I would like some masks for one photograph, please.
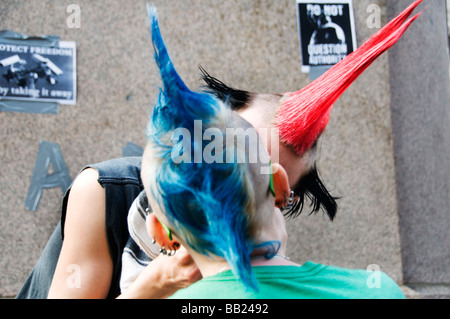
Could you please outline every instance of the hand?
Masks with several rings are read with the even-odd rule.
[[[161,299],[168,298],[181,288],[185,288],[202,278],[201,274],[197,266],[188,252],[184,247],[181,247],[174,256],[170,257],[161,254],[149,264],[130,287],[118,298],[135,299]]]

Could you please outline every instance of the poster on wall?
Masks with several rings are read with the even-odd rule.
[[[352,0],[297,0],[297,7],[302,63],[302,72],[306,73],[310,72],[311,67],[330,67],[336,64],[356,49],[356,41],[354,17]]]
[[[0,41],[0,99],[29,101],[40,102],[55,102],[61,104],[76,105],[76,42],[60,41],[57,47],[29,45],[20,42],[16,44]]]

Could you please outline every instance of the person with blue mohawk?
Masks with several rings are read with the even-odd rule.
[[[202,92],[194,92],[187,88],[173,66],[160,33],[155,7],[148,7],[156,63],[160,71],[163,85],[148,126],[147,135],[148,143],[144,153],[142,167],[142,178],[149,204],[147,223],[156,242],[161,246],[173,252],[182,245],[190,252],[204,277],[218,269],[228,267],[244,286],[257,292],[258,286],[252,267],[253,258],[266,257],[271,264],[290,263],[283,258],[278,262],[279,254],[284,254],[286,235],[284,219],[279,209],[275,209],[275,191],[284,196],[290,193],[286,175],[282,167],[276,166],[276,179],[271,179],[269,155],[252,125],[234,113],[228,106],[213,95]],[[210,153],[204,137],[210,131],[214,136],[214,156]],[[161,225],[169,225],[170,233],[168,238],[166,228]],[[181,140],[177,132],[183,132]]]
[[[154,242],[161,246],[161,252],[172,255],[182,246],[186,248],[199,268],[203,279],[175,293],[171,298],[247,299],[252,298],[270,299],[315,298],[404,298],[400,288],[386,274],[380,274],[382,289],[371,289],[367,284],[367,272],[326,266],[308,262],[302,265],[292,262],[285,256],[287,237],[284,218],[281,210],[292,203],[285,202],[290,192],[288,175],[281,165],[271,163],[269,154],[253,126],[212,94],[190,91],[175,70],[160,33],[155,8],[149,7],[153,43],[156,63],[160,70],[163,86],[148,125],[147,134],[147,145],[143,156],[141,175],[145,190],[138,198],[140,209],[145,214],[148,231]]]

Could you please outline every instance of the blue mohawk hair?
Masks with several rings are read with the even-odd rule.
[[[189,129],[193,127],[192,117],[204,120],[213,117],[219,108],[218,102],[212,95],[193,92],[187,87],[177,72],[170,58],[161,34],[157,18],[156,8],[147,4],[147,10],[151,25],[151,33],[154,51],[154,55],[156,63],[160,71],[163,84],[163,89],[160,93],[158,105],[158,113],[154,115],[161,117],[158,123],[163,131],[168,131],[176,127],[184,127]]]
[[[190,162],[175,163],[171,157],[173,151],[181,152],[171,136],[177,128],[184,128],[194,133],[194,121],[202,120],[202,135],[208,127],[224,128],[231,123],[231,111],[214,96],[203,92],[199,93],[189,90],[176,71],[169,56],[160,32],[155,7],[147,6],[151,27],[151,31],[156,63],[160,71],[163,85],[147,129],[147,138],[152,151],[152,157],[149,172],[152,181],[149,189],[170,222],[175,227],[174,232],[194,250],[207,256],[214,255],[225,259],[235,275],[239,277],[246,287],[257,290],[257,284],[251,266],[250,254],[255,247],[249,230],[249,221],[253,219],[255,210],[254,197],[251,180],[246,164],[232,163],[198,163]],[[190,150],[204,150],[201,142],[190,140]],[[225,159],[227,151],[224,146],[223,153]]]

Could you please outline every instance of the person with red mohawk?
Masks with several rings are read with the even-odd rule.
[[[278,130],[270,130],[273,135],[270,141],[279,141],[279,145],[275,145],[280,163],[286,170],[296,199],[292,207],[285,212],[286,216],[294,217],[301,213],[306,197],[312,201],[312,213],[324,210],[332,221],[335,217],[337,209],[336,197],[331,196],[320,179],[316,165],[316,148],[318,140],[328,125],[333,105],[350,86],[376,59],[394,45],[402,36],[413,22],[419,17],[420,13],[407,20],[412,13],[423,0],[417,0],[404,11],[375,34],[364,44],[306,87],[296,92],[280,94],[266,94],[252,93],[231,88],[201,69],[206,86],[206,90],[227,101],[240,115],[251,123],[257,128],[270,128],[274,126]],[[269,153],[272,145],[267,144]]]
[[[121,159],[89,166],[83,169],[64,198],[61,224],[52,236],[41,258],[16,298],[114,298],[119,297],[123,255],[131,238],[128,229],[128,210],[143,189],[140,179],[140,159]],[[269,143],[265,145],[270,153],[276,152],[279,146],[279,163],[286,171],[292,193],[284,194],[286,206],[280,203],[280,207],[285,207],[285,215],[294,217],[301,213],[305,200],[310,198],[314,213],[323,209],[331,219],[335,218],[337,207],[335,198],[331,196],[319,178],[315,162],[317,141],[326,129],[333,105],[342,94],[370,64],[397,42],[418,15],[406,20],[423,0],[417,0],[358,49],[302,90],[293,93],[277,94],[261,94],[232,89],[202,70],[207,85],[205,89],[229,104],[240,116],[252,124],[256,129],[278,128],[274,133],[279,141],[279,145]],[[136,285],[131,286],[127,292],[130,296],[148,298],[166,298],[179,289],[200,279],[195,265],[186,253],[179,251],[174,257],[160,255],[148,264],[142,272],[136,274]],[[78,290],[67,286],[72,273],[66,272],[70,265],[82,265],[84,279]],[[112,177],[128,184],[109,184]],[[105,173],[114,173],[104,177]],[[64,238],[60,237],[63,229]]]

